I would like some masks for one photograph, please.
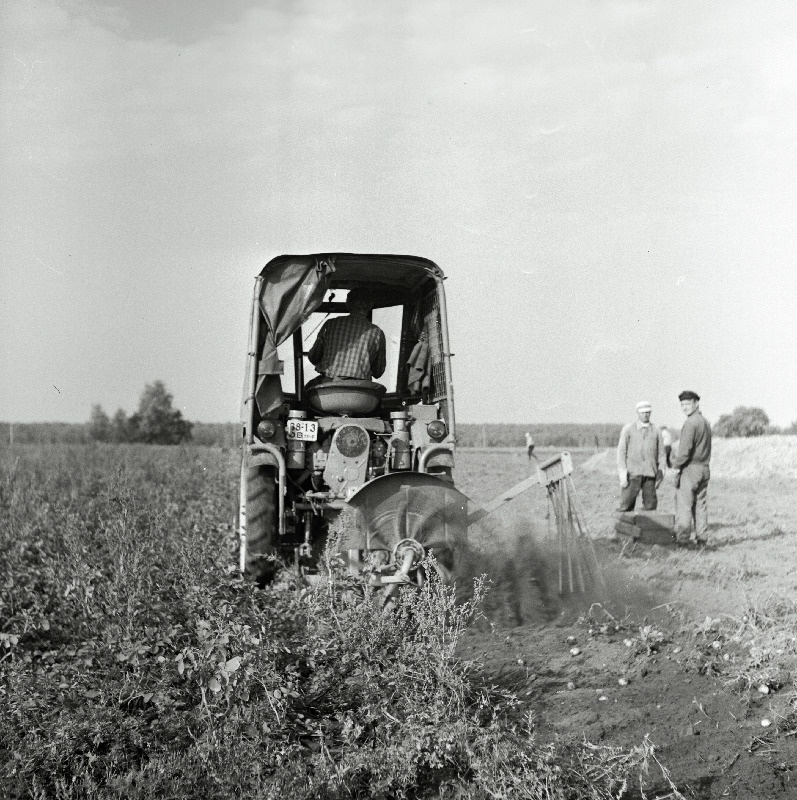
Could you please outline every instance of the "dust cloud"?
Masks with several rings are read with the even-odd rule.
[[[478,509],[467,496],[445,481],[425,475],[398,475],[394,480],[374,482],[347,512],[351,519],[345,547],[393,552],[400,542],[413,539],[436,558],[438,569],[446,581],[455,584],[458,599],[464,602],[472,597],[474,580],[485,575],[487,592],[482,604],[482,623],[505,627],[571,624],[580,616],[620,619],[633,610],[635,615],[656,605],[656,599],[648,595],[643,585],[631,585],[621,569],[617,555],[608,539],[595,540],[587,534],[577,534],[572,523],[559,526],[570,533],[558,534],[555,515],[549,511],[549,519],[540,519],[526,506],[505,507],[472,522],[471,509]]]
[[[592,542],[588,543],[593,556],[593,568],[583,576],[583,590],[577,583],[571,593],[565,570],[562,592],[560,589],[560,573],[563,561],[557,539],[547,534],[541,526],[531,526],[515,520],[508,524],[500,519],[483,520],[470,528],[467,539],[458,554],[455,571],[457,590],[461,599],[468,599],[475,578],[484,575],[487,580],[487,592],[482,609],[484,621],[498,627],[541,626],[555,624],[567,625],[584,616],[607,620],[625,618],[632,610],[635,616],[647,613],[658,605],[661,600],[640,583],[631,583],[617,563],[615,552],[592,551]]]

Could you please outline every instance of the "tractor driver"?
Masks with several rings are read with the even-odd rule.
[[[367,290],[353,289],[348,292],[346,306],[349,312],[348,316],[329,319],[323,325],[308,354],[309,360],[321,374],[307,384],[312,385],[330,380],[370,380],[382,376],[386,367],[386,341],[383,331],[368,319],[368,314],[373,307],[373,301]]]

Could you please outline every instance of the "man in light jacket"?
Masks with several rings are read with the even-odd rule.
[[[657,506],[657,496],[656,491],[663,479],[666,466],[664,445],[659,429],[650,422],[652,407],[648,401],[641,401],[636,405],[637,419],[622,428],[617,450],[617,465],[619,481],[622,491],[618,510],[624,512],[633,510],[638,496],[641,490],[644,510],[655,510]]]

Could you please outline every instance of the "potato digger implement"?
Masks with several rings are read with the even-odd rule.
[[[241,474],[239,527],[241,571],[264,585],[282,565],[312,580],[331,535],[337,552],[352,574],[367,574],[369,584],[389,598],[398,586],[423,584],[430,563],[445,583],[453,582],[470,525],[535,483],[547,485],[545,468],[479,509],[454,487],[456,436],[453,384],[443,271],[430,260],[412,256],[329,253],[300,256],[284,255],[270,260],[256,279],[252,303],[242,412],[244,440]],[[328,322],[351,312],[351,300],[356,293],[368,295],[367,319],[385,335],[382,381],[321,374],[312,348]]]

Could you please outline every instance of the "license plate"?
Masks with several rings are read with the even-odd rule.
[[[318,423],[315,421],[288,419],[286,432],[288,440],[313,441],[317,441]]]

